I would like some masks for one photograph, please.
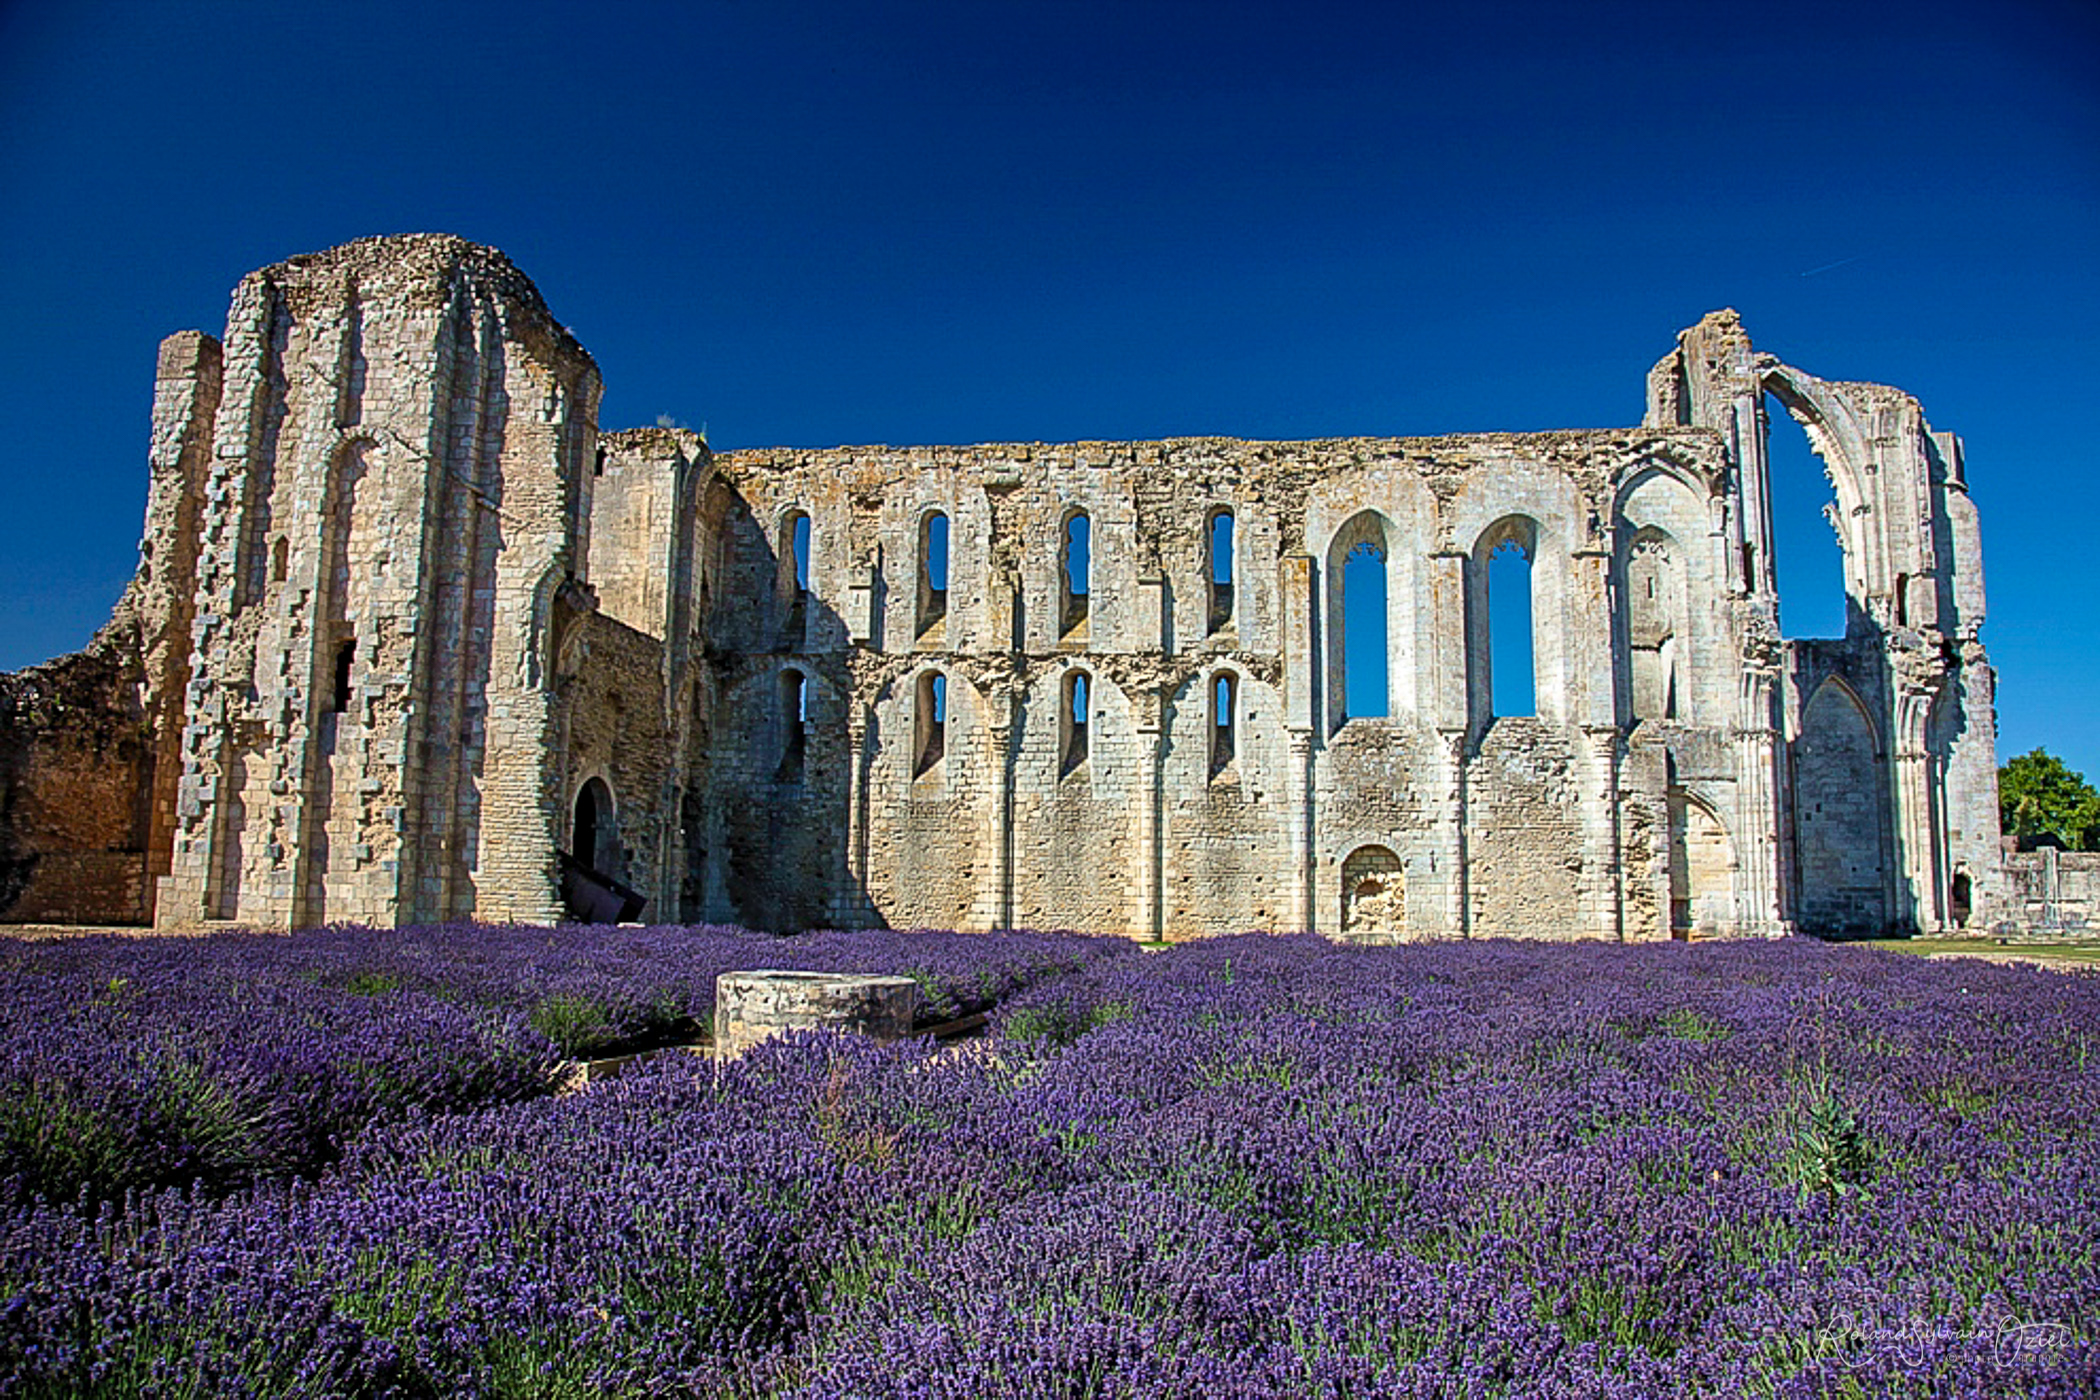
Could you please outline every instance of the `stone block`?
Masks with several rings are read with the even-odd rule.
[[[777,970],[723,972],[717,977],[714,1040],[717,1054],[729,1058],[763,1041],[796,1029],[834,1028],[856,1031],[889,1041],[909,1035],[922,998],[919,985],[910,978],[898,976]]]

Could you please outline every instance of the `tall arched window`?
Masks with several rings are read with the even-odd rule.
[[[1804,421],[1796,421],[1777,396],[1768,392],[1763,400],[1766,413],[1769,510],[1772,524],[1773,570],[1778,593],[1781,631],[1785,638],[1841,637],[1847,634],[1851,614],[1839,500],[1828,469],[1816,451]]]
[[[916,689],[914,712],[915,745],[914,776],[924,776],[944,757],[947,700],[945,676],[938,672],[926,672],[919,677]]]
[[[1085,672],[1076,670],[1066,674],[1060,706],[1060,776],[1070,775],[1086,763],[1089,751],[1088,720],[1090,697],[1090,676]]]
[[[1207,531],[1208,573],[1209,590],[1208,631],[1216,632],[1232,622],[1234,615],[1234,543],[1235,521],[1230,509],[1220,508],[1212,513]]]
[[[806,747],[808,694],[807,679],[799,670],[787,669],[780,676],[779,721],[782,737],[779,776],[782,781],[798,781],[803,773]]]
[[[1342,608],[1344,627],[1345,718],[1387,717],[1389,710],[1386,553],[1382,545],[1368,540],[1354,545],[1345,557],[1342,573]]]
[[[1510,516],[1484,530],[1475,546],[1472,561],[1474,585],[1469,602],[1468,652],[1472,714],[1483,725],[1488,718],[1527,716],[1537,714],[1535,648],[1533,624],[1533,562],[1538,525],[1527,517]]]
[[[945,513],[934,511],[925,516],[920,529],[919,547],[917,635],[924,637],[944,620],[947,609],[949,554],[949,519]]]
[[[1060,566],[1062,597],[1060,612],[1060,634],[1071,634],[1087,622],[1089,608],[1090,582],[1090,519],[1084,512],[1075,512],[1065,522],[1060,552]]]
[[[1235,763],[1237,744],[1236,739],[1237,679],[1231,672],[1220,672],[1214,677],[1211,687],[1211,723],[1210,772],[1215,779]]]

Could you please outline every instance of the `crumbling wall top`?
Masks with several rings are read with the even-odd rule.
[[[396,301],[408,308],[441,308],[451,299],[453,286],[463,280],[511,307],[523,320],[515,329],[523,335],[539,334],[552,342],[560,356],[579,360],[595,369],[595,361],[569,330],[554,318],[537,286],[500,250],[445,233],[415,233],[362,238],[318,252],[301,254],[250,273],[235,292],[236,301],[254,284],[275,288],[295,315],[307,309],[308,304],[336,301],[347,285],[362,299]]]

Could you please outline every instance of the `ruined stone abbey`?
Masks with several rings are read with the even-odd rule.
[[[1648,372],[1644,421],[1626,429],[1300,442],[1230,440],[714,451],[684,430],[599,431],[596,366],[502,254],[448,236],[368,239],[257,271],[237,287],[223,339],[185,331],[160,346],[141,565],[112,622],[83,653],[0,680],[0,919],[278,925],[608,917],[802,926],[1060,927],[1150,937],[1296,928],[1353,938],[1606,937],[1981,928],[2006,910],[1979,536],[1958,442],[1895,388],[1820,380],[1754,349],[1733,312],[1709,314]],[[1850,618],[1843,638],[1781,640],[1767,488],[1767,396],[1804,424],[1832,482]],[[1489,576],[1529,581],[1534,713],[1495,714]]]

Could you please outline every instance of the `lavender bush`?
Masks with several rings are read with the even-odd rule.
[[[342,924],[286,937],[250,934],[142,940],[105,937],[0,946],[0,1003],[10,1010],[0,1041],[0,1200],[40,1193],[56,1200],[194,1183],[213,1190],[275,1172],[314,1170],[346,1135],[369,1122],[536,1097],[555,1086],[558,1058],[705,1035],[717,973],[750,966],[904,972],[920,978],[934,1019],[981,1009],[1030,982],[1129,952],[1124,944],[1056,934],[823,933],[785,939],[727,927],[539,928],[461,924],[390,931]]]
[[[717,1068],[681,1056],[582,1095],[375,1127],[320,1181],[270,1184],[214,1202],[168,1193],[99,1213],[23,1205],[0,1225],[0,1394],[944,1396],[2088,1394],[2100,1372],[2100,1228],[2090,1207],[2100,1180],[2100,977],[1918,961],[1811,944],[1625,947],[1492,944],[1354,951],[1306,939],[1244,938],[1100,960],[1007,998],[990,1039],[942,1051],[804,1034]]]

